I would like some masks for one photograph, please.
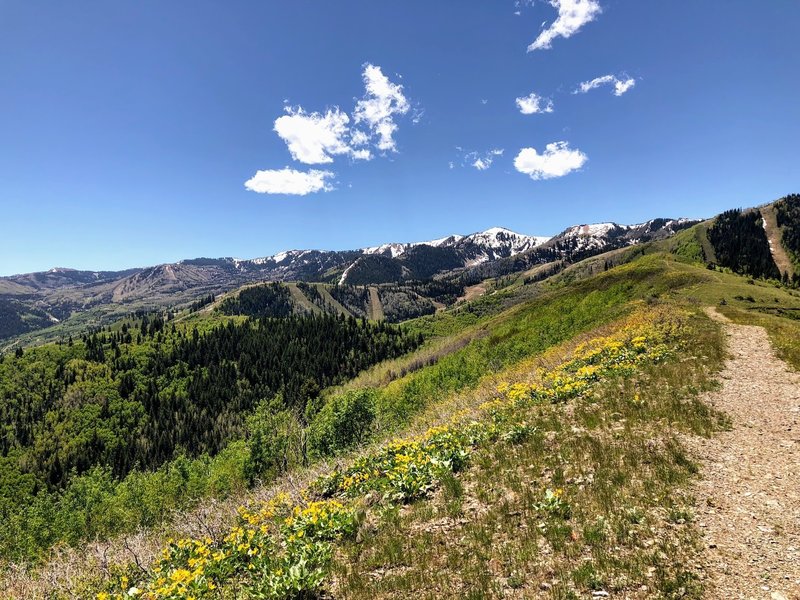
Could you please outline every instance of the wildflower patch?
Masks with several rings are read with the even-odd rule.
[[[634,373],[643,364],[660,362],[678,349],[682,324],[680,315],[655,309],[637,312],[610,336],[595,338],[575,349],[570,359],[551,371],[538,373],[535,382],[501,384],[495,399],[480,406],[476,416],[459,417],[448,425],[434,428],[419,437],[396,440],[355,460],[349,467],[318,478],[303,495],[305,502],[294,506],[286,496],[279,496],[261,506],[242,508],[235,526],[221,540],[192,539],[170,542],[152,572],[133,583],[130,575],[116,579],[97,594],[97,600],[123,600],[131,598],[154,600],[218,598],[222,589],[246,590],[255,598],[294,598],[317,593],[323,587],[329,571],[334,543],[355,535],[359,502],[367,495],[377,496],[383,506],[409,503],[427,496],[440,486],[443,479],[466,468],[474,452],[484,444],[500,441],[515,445],[535,435],[537,430],[526,422],[526,410],[540,403],[561,403],[588,393],[597,382]],[[544,489],[537,511],[560,520],[569,519],[572,509],[561,489]]]

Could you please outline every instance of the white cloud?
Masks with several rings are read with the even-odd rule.
[[[348,124],[350,120],[347,114],[336,108],[328,110],[324,115],[316,112],[310,113],[305,112],[303,107],[286,107],[287,114],[280,117],[274,122],[274,130],[286,143],[293,159],[306,164],[320,164],[333,162],[333,155],[349,154],[351,150],[345,140],[348,135]]]
[[[363,146],[369,144],[370,138],[368,134],[360,130],[354,130],[351,132],[350,139],[351,145],[354,147],[358,147]]]
[[[554,39],[558,37],[568,38],[575,34],[586,24],[594,20],[602,11],[599,2],[595,0],[549,0],[550,4],[558,10],[558,16],[551,26],[540,33],[536,40],[528,46],[528,52],[541,49],[549,49]]]
[[[362,99],[358,100],[351,116],[337,107],[327,109],[324,113],[307,111],[301,106],[285,106],[286,114],[277,118],[274,123],[274,131],[284,140],[293,160],[310,165],[333,163],[337,156],[345,155],[354,160],[372,160],[375,147],[382,152],[397,151],[393,136],[398,128],[394,118],[407,113],[412,109],[403,92],[403,86],[391,82],[383,73],[379,66],[366,63],[362,75],[366,91]],[[302,172],[288,168],[258,171],[245,185],[246,189],[260,193],[301,195],[334,189],[328,180],[336,175],[329,171],[313,170]],[[425,111],[420,107],[415,107],[412,116],[413,123],[419,123]]]
[[[520,172],[529,176],[535,180],[547,179],[561,177],[583,166],[589,158],[579,150],[570,149],[568,142],[561,141],[547,144],[543,153],[539,154],[535,148],[522,148],[514,161],[515,168]]]
[[[476,152],[476,151],[465,153],[462,162],[462,166],[471,166],[480,171],[489,169],[492,165],[496,157],[504,155],[504,149],[495,148],[483,153]],[[453,165],[452,161],[449,165]]]
[[[245,182],[245,188],[254,192],[270,194],[304,195],[321,191],[330,191],[335,188],[326,180],[332,178],[336,175],[330,171],[312,170],[307,172],[297,171],[287,167],[279,170],[260,170],[249,180]]]
[[[619,80],[615,81],[615,90],[614,94],[617,96],[620,96],[627,92],[630,89],[635,86],[636,81],[632,78],[629,78],[625,80]]]
[[[324,114],[316,112],[308,113],[301,106],[285,108],[287,114],[275,120],[274,130],[286,142],[293,159],[306,164],[332,164],[336,155],[348,155],[355,160],[370,160],[374,156],[367,147],[371,142],[382,151],[397,151],[393,136],[397,128],[393,116],[407,114],[411,107],[403,93],[401,85],[392,83],[382,72],[380,67],[367,64],[362,74],[366,90],[364,98],[358,101],[352,115],[352,123],[367,125],[367,131],[351,127],[351,117],[337,107],[327,110]],[[422,119],[423,109],[416,108],[413,117],[415,123]]]
[[[578,88],[572,93],[576,94],[581,93],[586,93],[601,86],[614,83],[614,95],[619,97],[635,86],[636,80],[625,75],[623,80],[616,76],[608,74],[588,81],[580,83]]]
[[[592,80],[583,82],[579,84],[579,88],[573,93],[586,93],[591,90],[599,87],[606,84],[613,82],[616,78],[612,75],[607,75],[599,77]]]
[[[516,98],[516,104],[522,114],[526,115],[540,113],[552,113],[555,108],[551,99],[540,96],[533,92],[527,96]]]
[[[377,148],[383,151],[396,151],[396,144],[393,136],[397,129],[393,116],[406,114],[410,108],[409,102],[404,95],[402,85],[392,83],[382,72],[381,67],[370,64],[366,64],[363,73],[363,78],[366,89],[365,97],[357,102],[353,115],[355,124],[366,123],[374,135],[378,135]]]

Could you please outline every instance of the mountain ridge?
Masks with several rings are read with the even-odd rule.
[[[396,242],[352,250],[295,249],[282,251],[273,255],[246,259],[230,257],[210,258],[202,257],[119,271],[91,271],[57,267],[47,271],[0,277],[0,340],[30,332],[42,330],[77,315],[86,315],[87,323],[99,324],[112,317],[139,311],[187,306],[201,296],[225,293],[247,284],[266,281],[302,281],[346,285],[402,284],[445,277],[458,278],[465,282],[502,275],[559,260],[571,261],[604,251],[669,236],[696,222],[691,220],[659,218],[632,225],[608,223],[574,225],[551,237],[521,234],[504,227],[494,227],[466,235],[456,234],[421,242]]]

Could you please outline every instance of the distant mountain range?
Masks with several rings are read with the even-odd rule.
[[[553,237],[529,236],[498,227],[467,235],[452,235],[435,240],[413,243],[389,243],[374,247],[346,251],[290,250],[266,257],[250,259],[224,258],[195,258],[174,263],[121,271],[82,271],[56,267],[48,271],[0,278],[0,340],[44,328],[89,311],[97,318],[139,310],[187,305],[202,295],[223,293],[248,283],[260,281],[305,281],[347,285],[399,284],[445,277],[479,278],[499,275],[558,260],[571,261],[612,249],[669,236],[697,222],[685,219],[656,219],[637,225],[606,223],[574,226]]]

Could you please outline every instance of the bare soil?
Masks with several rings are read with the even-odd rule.
[[[465,294],[459,298],[458,297],[458,302],[468,302],[474,299],[483,295],[487,290],[487,286],[486,282],[482,282],[472,286],[465,287]]]
[[[711,308],[709,316],[725,324],[730,356],[721,377],[721,388],[707,395],[706,402],[729,415],[732,421],[731,429],[709,439],[696,438],[689,443],[703,462],[701,478],[696,485],[696,518],[706,547],[700,567],[708,578],[708,598],[791,600],[800,598],[800,376],[777,357],[763,327],[735,325]]]
[[[782,243],[782,233],[777,224],[777,217],[775,213],[775,209],[773,205],[769,205],[761,208],[761,214],[764,221],[764,227],[769,243],[770,248],[773,258],[781,273],[787,273],[791,277],[795,270],[792,262]]]
[[[369,287],[370,300],[370,304],[369,308],[371,320],[382,320],[385,318],[383,308],[381,303],[378,289],[374,287]]]

